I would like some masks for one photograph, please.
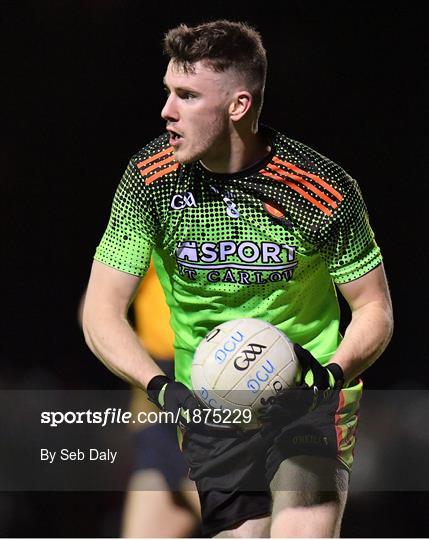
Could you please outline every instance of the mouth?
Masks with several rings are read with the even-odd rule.
[[[169,144],[174,147],[175,146],[177,146],[183,138],[183,136],[177,132],[171,129],[167,129],[167,130],[169,134]]]

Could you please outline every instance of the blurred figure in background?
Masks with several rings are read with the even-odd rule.
[[[122,536],[130,538],[161,537],[183,537],[199,535],[199,498],[194,484],[187,476],[188,470],[178,445],[176,425],[171,423],[147,424],[129,424],[133,432],[135,451],[134,467],[129,482],[123,513]],[[147,350],[164,372],[174,379],[174,364],[173,333],[169,325],[169,309],[152,263],[140,287],[134,302],[134,310],[136,331]],[[146,393],[140,389],[133,387],[130,409],[134,416],[141,411],[160,411],[147,400]]]
[[[179,447],[176,423],[129,423],[134,441],[134,461],[125,499],[122,517],[121,536],[125,538],[163,538],[198,537],[200,533],[200,508],[199,497],[194,483],[188,477],[188,469]],[[155,361],[167,375],[174,379],[174,350],[173,345],[174,335],[169,324],[170,312],[152,262],[148,271],[140,286],[133,305],[136,332],[146,349]],[[147,399],[146,392],[136,387],[132,387],[130,407],[134,419],[142,411],[159,413],[159,409]],[[82,326],[82,311],[85,295],[83,295],[79,307],[78,320]]]

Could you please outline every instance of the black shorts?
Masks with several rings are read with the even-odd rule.
[[[224,530],[230,529],[247,520],[270,515],[272,506],[270,483],[280,463],[286,459],[296,456],[309,455],[328,457],[336,459],[340,466],[350,471],[352,462],[357,420],[357,412],[362,386],[360,382],[342,391],[330,402],[283,428],[264,432],[260,430],[234,433],[234,436],[211,437],[194,432],[190,435],[185,433],[183,441],[183,449],[192,471],[190,476],[196,483],[201,503],[203,535],[213,536]],[[287,490],[287,486],[281,488]]]
[[[248,431],[232,437],[213,438],[194,433],[189,438],[185,432],[183,443],[183,449],[187,458],[192,464],[192,470],[191,479],[196,482],[201,504],[202,520],[202,529],[204,536],[213,536],[248,519],[270,515],[272,505],[268,482],[265,477],[265,457],[269,447],[269,441],[261,436],[260,432]]]

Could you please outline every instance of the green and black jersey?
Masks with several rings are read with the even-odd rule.
[[[95,259],[116,269],[138,276],[145,274],[152,256],[171,311],[171,324],[175,334],[176,378],[189,386],[192,357],[199,342],[213,326],[228,320],[249,317],[263,319],[275,325],[294,341],[309,349],[322,364],[327,363],[339,345],[339,310],[334,283],[345,283],[359,278],[381,263],[382,258],[369,223],[365,205],[356,182],[339,166],[310,148],[268,128],[263,128],[271,144],[271,154],[254,166],[235,174],[216,174],[208,171],[198,162],[184,165],[177,163],[166,134],[151,142],[132,158],[116,192],[107,229],[96,251]]]

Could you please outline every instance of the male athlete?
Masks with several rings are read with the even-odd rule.
[[[261,413],[262,429],[242,432],[188,422],[182,447],[200,495],[204,533],[227,537],[338,537],[355,443],[356,414],[363,384],[357,377],[375,361],[387,345],[392,333],[392,309],[379,249],[376,245],[358,185],[342,168],[309,147],[258,123],[263,100],[267,58],[259,34],[246,24],[218,20],[192,28],[182,25],[166,33],[164,48],[170,59],[163,81],[168,95],[162,113],[168,132],[148,144],[132,158],[115,195],[109,223],[95,255],[84,308],[84,330],[88,345],[107,367],[128,382],[146,389],[152,400],[165,411],[191,411],[199,406],[190,390],[190,372],[193,353],[200,340],[220,322],[246,317],[261,318],[277,326],[293,340],[303,369],[302,385],[294,391],[279,394]],[[140,281],[148,268],[151,254],[168,301],[175,338],[175,382],[166,377],[146,353],[126,320],[127,308]],[[351,307],[352,319],[342,339],[339,333],[339,312],[335,284]]]

